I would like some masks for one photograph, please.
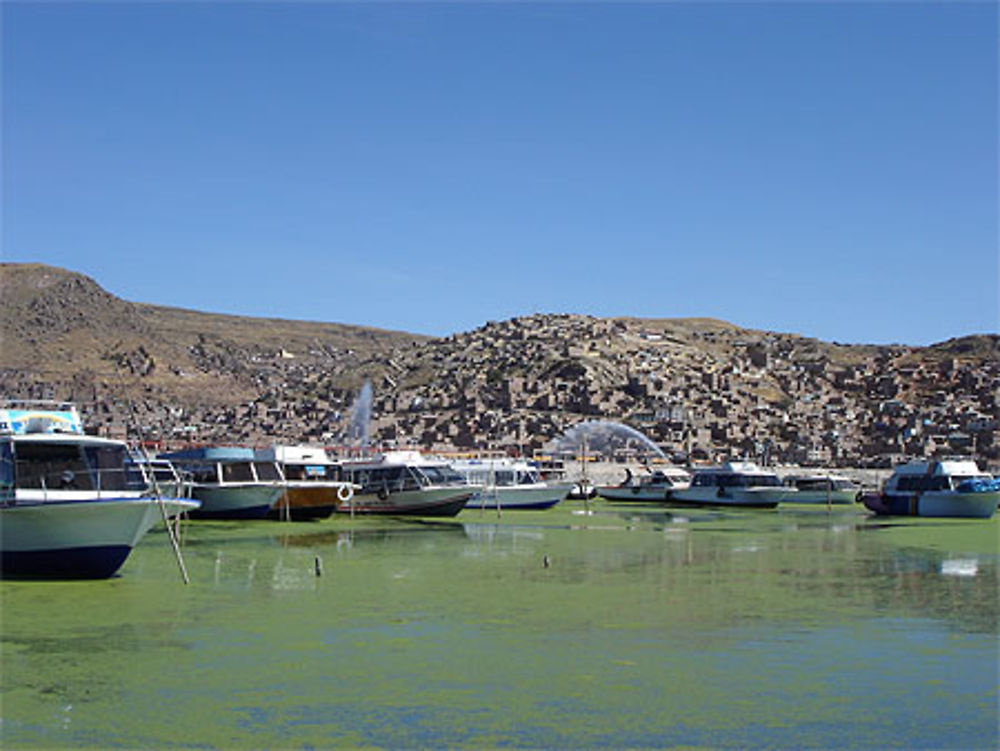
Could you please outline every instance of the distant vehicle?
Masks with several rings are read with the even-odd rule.
[[[966,459],[934,461],[912,461],[897,467],[880,492],[864,495],[862,501],[868,509],[879,515],[901,515],[933,517],[991,518],[1000,502],[1000,482],[978,468],[974,461]]]
[[[277,463],[285,480],[284,491],[281,496],[268,512],[268,517],[275,519],[304,520],[326,518],[332,515],[340,504],[349,503],[353,497],[355,486],[341,477],[342,471],[339,465],[330,460],[323,447],[295,446],[279,446],[258,450],[256,459]]]
[[[597,486],[597,494],[606,499],[617,501],[665,501],[673,491],[689,487],[692,479],[691,474],[683,469],[675,467],[658,468],[648,474],[635,477],[631,471],[626,468],[626,479],[617,486]]]
[[[159,454],[159,458],[169,459],[191,484],[191,496],[201,502],[201,508],[189,515],[194,518],[237,519],[263,519],[284,492],[284,480],[274,460],[258,460],[253,449],[242,447],[214,446]]]
[[[128,448],[123,442],[84,435],[78,414],[71,404],[23,409],[0,409],[0,569],[4,577],[106,578],[115,574],[147,531],[158,522],[199,506],[197,502],[176,498],[153,498],[145,487],[129,488]]]
[[[538,510],[551,508],[566,498],[573,487],[573,483],[542,480],[537,467],[525,460],[502,457],[495,459],[469,459],[452,461],[452,467],[472,485],[480,486],[466,504],[467,508],[487,509]]]
[[[721,466],[695,470],[690,486],[672,492],[669,503],[681,505],[698,505],[731,506],[759,508],[774,508],[783,500],[794,500],[798,491],[794,488],[784,486],[776,474],[762,469],[752,462],[730,462]]]
[[[796,503],[851,504],[855,502],[861,490],[860,486],[851,479],[845,476],[833,474],[813,474],[809,475],[793,475],[784,478],[784,486],[794,488],[798,491],[794,497],[787,499]]]
[[[467,484],[466,479],[446,462],[425,457],[416,451],[396,451],[377,455],[369,459],[346,461],[341,464],[344,478],[359,487],[350,501],[340,503],[337,509],[338,513],[435,516],[452,517],[460,512],[477,489]]]

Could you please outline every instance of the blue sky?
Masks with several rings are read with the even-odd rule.
[[[227,313],[350,323],[441,335],[532,312],[576,312],[601,316],[716,317],[747,326],[847,342],[924,344],[998,328],[997,6],[991,2],[775,3],[75,3],[3,3],[3,260],[44,262],[81,271],[124,299]]]

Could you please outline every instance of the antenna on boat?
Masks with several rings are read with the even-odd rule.
[[[170,521],[159,485],[155,470],[151,464],[150,458],[142,441],[140,439],[140,451],[147,465],[143,469],[144,477],[147,472],[152,480],[154,496],[160,511],[184,584],[189,585],[190,581],[180,548],[177,533]],[[121,373],[116,367],[115,372],[118,378],[129,412],[129,419],[132,423],[137,436],[141,437],[141,431],[134,406]]]

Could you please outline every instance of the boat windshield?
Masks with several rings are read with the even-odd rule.
[[[224,482],[251,482],[255,479],[253,475],[251,462],[227,462],[222,464],[222,478]]]
[[[125,446],[83,445],[79,443],[26,442],[15,445],[15,470],[18,486],[23,488],[42,489],[93,490],[125,490],[127,485],[126,452]]]
[[[254,462],[254,467],[258,480],[263,481],[281,481],[282,477],[279,469],[276,463],[272,462]]]
[[[448,465],[425,465],[412,468],[430,484],[434,485],[467,484],[462,475]]]

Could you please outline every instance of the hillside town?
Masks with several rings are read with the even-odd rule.
[[[204,338],[189,349],[201,375],[235,377],[254,395],[228,404],[183,397],[150,375],[162,366],[146,351],[111,353],[112,373],[80,372],[61,382],[15,368],[4,373],[9,397],[69,399],[79,403],[87,424],[101,432],[161,446],[215,443],[261,445],[277,442],[309,443],[351,449],[359,446],[412,447],[439,452],[489,451],[532,456],[546,453],[561,433],[586,420],[623,422],[648,436],[668,458],[680,464],[746,458],[770,465],[889,467],[907,457],[966,454],[991,467],[1000,461],[996,396],[1000,379],[997,337],[975,337],[932,348],[827,344],[792,335],[748,331],[714,321],[687,327],[676,321],[651,321],[540,314],[489,323],[474,331],[399,347],[375,356],[315,347],[293,352],[280,346],[243,350]]]

